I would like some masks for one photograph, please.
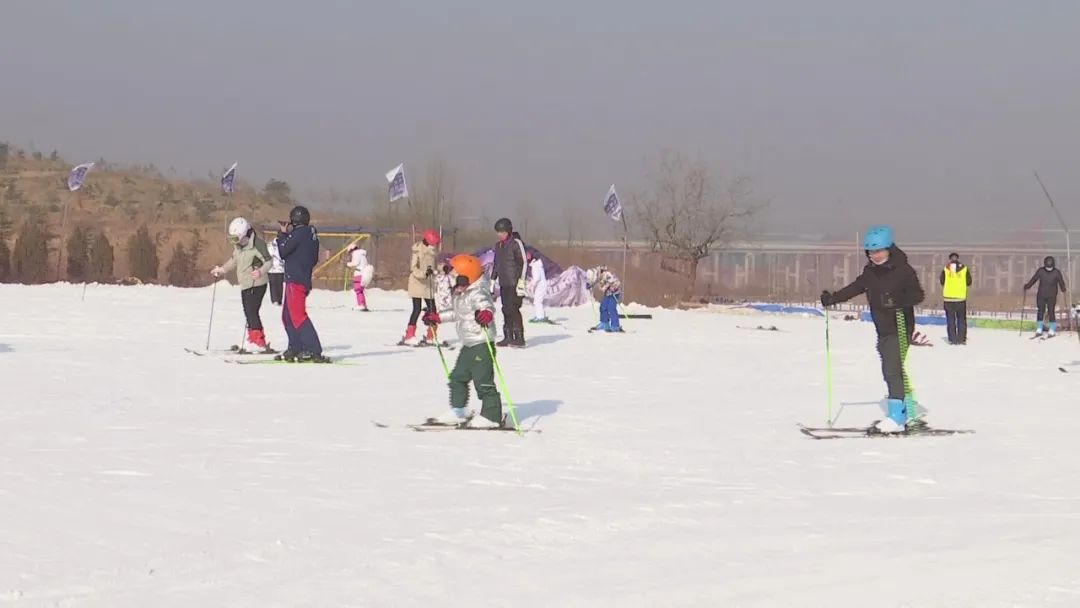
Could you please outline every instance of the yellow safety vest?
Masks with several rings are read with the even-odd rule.
[[[966,301],[968,289],[967,278],[969,269],[965,266],[958,272],[953,271],[951,263],[944,268],[945,278],[945,282],[943,288],[943,298],[947,301]]]

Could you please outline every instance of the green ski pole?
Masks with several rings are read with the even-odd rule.
[[[489,337],[486,342],[493,364],[498,376],[508,407],[515,430],[519,436],[523,435],[516,415],[516,411],[508,392],[504,376],[500,366],[495,355],[495,350]]]
[[[905,403],[907,414],[907,420],[910,421],[917,418],[918,408],[916,401],[914,388],[910,378],[906,361],[909,348],[908,334],[906,324],[906,320],[903,309],[897,309],[896,314],[896,322],[899,334],[901,361],[905,394]]]
[[[448,367],[438,334],[437,325],[433,325],[432,329],[436,347],[447,379],[450,379],[450,371]]]

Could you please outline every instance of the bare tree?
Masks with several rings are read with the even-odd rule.
[[[636,222],[643,235],[654,249],[680,261],[688,281],[685,297],[691,297],[695,291],[698,263],[717,248],[721,247],[743,234],[748,222],[764,207],[764,203],[754,198],[751,180],[746,176],[739,176],[725,183],[719,183],[712,177],[708,168],[702,161],[692,161],[678,154],[665,152],[661,158],[652,188],[634,197]]]
[[[410,202],[413,222],[433,227],[444,225],[451,226],[457,217],[459,204],[457,197],[458,180],[455,174],[442,157],[433,157],[427,163],[423,173],[416,186],[410,189]]]

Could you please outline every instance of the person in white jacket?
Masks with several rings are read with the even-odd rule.
[[[548,283],[545,272],[543,260],[533,252],[531,250],[528,254],[528,269],[534,283],[532,301],[534,313],[530,323],[552,323],[546,316],[544,305],[544,300],[547,296],[548,288]]]
[[[268,251],[272,259],[272,264],[268,273],[269,287],[271,302],[275,305],[282,305],[282,301],[284,281],[284,265],[278,251],[278,246],[275,239],[271,239],[267,244]]]
[[[366,300],[365,289],[372,281],[374,270],[373,266],[368,262],[366,250],[362,248],[354,242],[349,248],[350,256],[346,266],[350,268],[354,269],[353,286],[356,298],[356,309],[365,312],[369,311]]]

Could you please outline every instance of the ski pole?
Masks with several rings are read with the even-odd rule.
[[[897,309],[896,314],[896,321],[899,335],[902,373],[905,392],[905,403],[907,406],[907,420],[913,420],[917,417],[918,407],[916,402],[915,393],[906,362],[909,346],[905,315],[903,309]]]
[[[833,402],[833,386],[831,356],[830,323],[828,308],[824,306],[823,310],[825,319],[825,353],[827,400],[827,423],[829,427],[833,426],[832,410]]]
[[[1022,299],[1021,312],[1020,323],[1019,336],[1023,337],[1024,321],[1026,309],[1026,294],[1027,290],[1026,289],[1022,291]]]
[[[432,325],[433,336],[435,340],[435,344],[447,379],[450,379],[450,371],[448,367],[438,334],[437,325]]]
[[[523,435],[516,415],[516,411],[509,394],[503,373],[495,355],[495,350],[489,337],[486,342],[493,364],[498,376],[503,393],[506,398],[507,404],[516,433],[520,436]]]
[[[210,346],[210,341],[212,329],[212,325],[215,305],[216,299],[216,288],[219,281],[215,281],[213,286],[212,293],[211,306],[208,327],[208,331],[206,345],[206,350],[209,350]]]
[[[443,352],[438,334],[437,324],[433,324],[431,327],[433,336],[435,340],[435,343],[447,380],[450,376],[450,372]],[[436,295],[436,291],[434,285],[434,278],[433,275],[428,277],[429,289],[433,302]]]

